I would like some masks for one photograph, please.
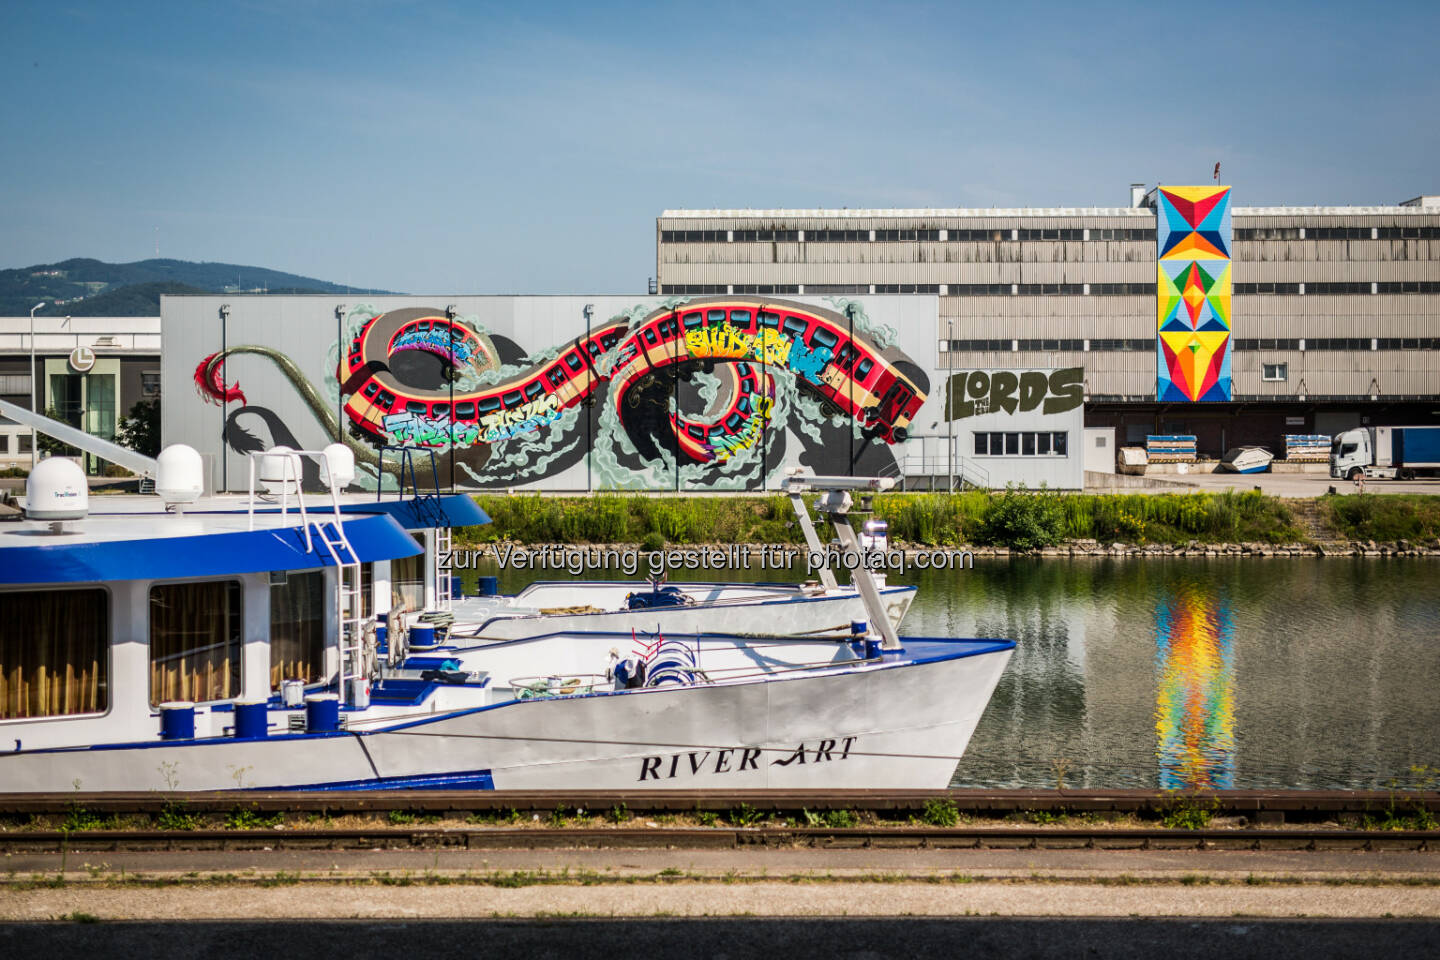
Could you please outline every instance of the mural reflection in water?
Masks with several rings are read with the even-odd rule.
[[[1234,661],[1234,622],[1228,601],[1196,585],[1184,584],[1160,599],[1156,614],[1156,630],[1158,682],[1155,715],[1160,788],[1164,789],[1233,788],[1235,770]]]

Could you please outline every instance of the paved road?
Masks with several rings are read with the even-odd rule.
[[[1420,921],[1109,920],[972,918],[875,920],[829,917],[817,919],[576,920],[455,922],[410,920],[305,922],[76,923],[0,924],[0,956],[22,958],[91,956],[114,960],[223,960],[227,958],[339,956],[351,960],[428,960],[433,957],[575,958],[642,957],[657,960],[725,960],[780,956],[787,960],[913,960],[918,957],[967,958],[1105,958],[1113,960],[1163,956],[1169,960],[1305,960],[1389,956],[1418,960],[1440,956],[1436,923]]]
[[[1332,479],[1324,474],[1295,474],[1289,473],[1245,475],[1221,473],[1181,476],[1163,475],[1159,479],[1183,481],[1194,484],[1200,491],[1216,491],[1228,489],[1247,491],[1259,487],[1264,493],[1274,496],[1294,498],[1307,498],[1324,496],[1333,485],[1337,493],[1348,495],[1356,493],[1354,485],[1346,481]],[[1400,493],[1440,495],[1440,480],[1388,481],[1367,481],[1364,492],[1378,494],[1396,494]]]

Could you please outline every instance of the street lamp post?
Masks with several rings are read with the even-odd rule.
[[[36,311],[47,304],[43,300],[30,309],[30,408],[32,413],[37,413],[36,388],[36,364],[35,331],[34,319]],[[38,435],[36,429],[32,424],[31,437],[32,473],[36,467],[38,462]]]

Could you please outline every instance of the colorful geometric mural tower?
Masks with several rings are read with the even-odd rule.
[[[1155,718],[1160,789],[1224,789],[1233,788],[1236,758],[1234,636],[1233,616],[1228,604],[1203,587],[1186,584],[1160,602],[1156,614],[1156,655],[1158,678]]]
[[[1161,401],[1229,401],[1231,397],[1231,242],[1230,187],[1224,186],[1158,187],[1157,238],[1158,249],[1157,284],[1157,399]]]

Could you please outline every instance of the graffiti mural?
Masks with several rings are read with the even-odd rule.
[[[1235,767],[1235,683],[1233,618],[1228,604],[1198,587],[1186,585],[1161,602],[1156,617],[1157,661],[1159,679],[1155,716],[1160,789],[1226,789],[1233,786]]]
[[[1229,401],[1231,397],[1231,239],[1230,186],[1158,187],[1157,235],[1158,251],[1157,304],[1158,330],[1157,353],[1157,399],[1163,401]]]
[[[831,306],[756,297],[675,297],[620,311],[602,322],[585,315],[583,333],[533,354],[474,318],[418,307],[389,310],[355,307],[346,314],[334,353],[334,376],[317,388],[280,349],[251,345],[229,347],[201,359],[193,378],[203,398],[225,406],[250,403],[239,383],[226,380],[225,360],[240,355],[261,357],[273,364],[330,436],[338,432],[337,408],[343,415],[346,440],[379,475],[376,451],[389,445],[437,450],[460,485],[479,487],[521,486],[583,465],[592,488],[693,487],[743,490],[774,485],[784,464],[799,462],[827,473],[877,473],[895,462],[891,447],[907,439],[914,418],[928,396],[929,379],[920,366],[894,346],[894,330],[872,323],[859,302],[836,300]]]

